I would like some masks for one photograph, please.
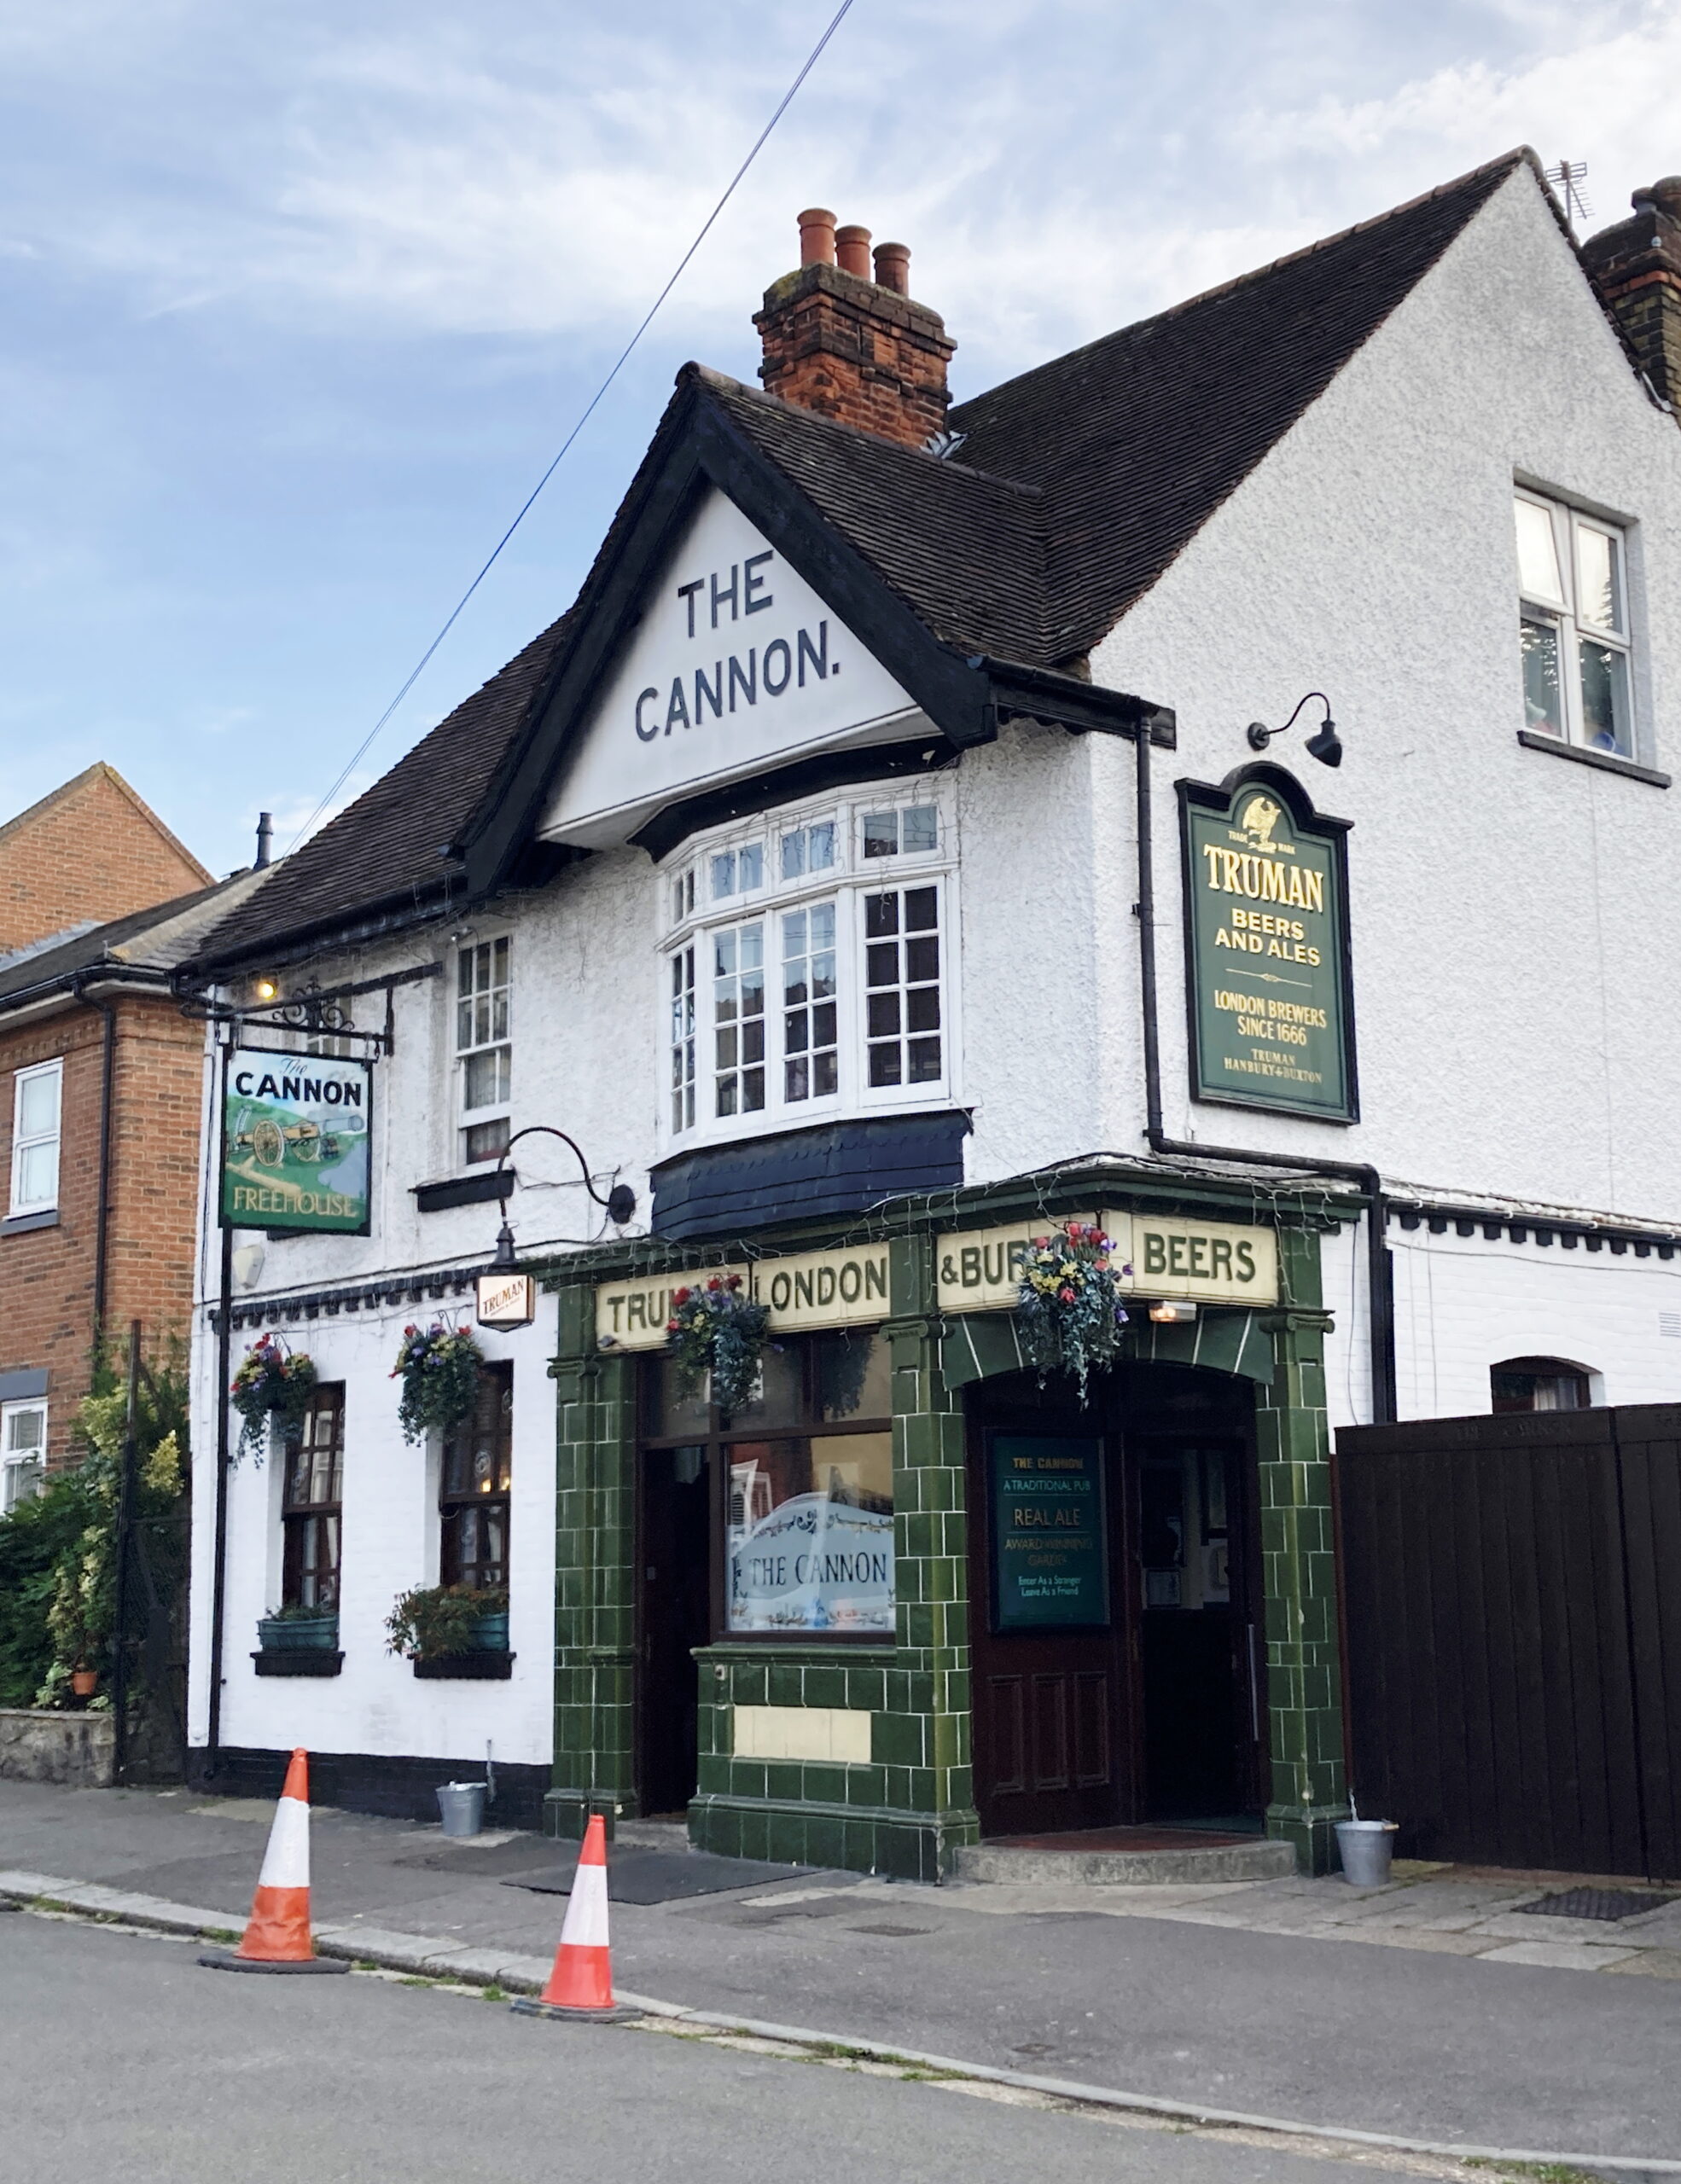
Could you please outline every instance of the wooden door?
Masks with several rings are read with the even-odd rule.
[[[707,1644],[711,1635],[711,1526],[705,1449],[700,1446],[643,1450],[638,1502],[638,1641],[636,1685],[637,1777],[639,1809],[643,1815],[681,1813],[695,1792],[698,1768],[698,1672],[692,1649]]]
[[[1127,1556],[1118,1549],[1125,1523],[1113,1440],[1096,1405],[1089,1414],[1053,1403],[1011,1404],[987,1393],[972,1413],[969,1455],[972,1675],[975,1797],[984,1833],[991,1836],[1078,1830],[1132,1819],[1131,1609]]]

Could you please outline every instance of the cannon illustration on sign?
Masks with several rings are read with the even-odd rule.
[[[306,1118],[282,1124],[270,1114],[247,1109],[238,1116],[233,1136],[233,1145],[238,1151],[248,1151],[265,1167],[280,1168],[288,1158],[311,1165],[337,1159],[345,1150],[345,1136],[360,1134],[360,1118],[349,1118],[329,1130]]]

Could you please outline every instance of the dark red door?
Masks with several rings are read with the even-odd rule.
[[[970,1560],[975,1798],[984,1833],[990,1836],[1056,1832],[1112,1825],[1133,1819],[1129,1559],[1119,1548],[1126,1520],[1115,1444],[1096,1404],[1090,1414],[1044,1400],[1014,1405],[987,1391],[975,1406],[970,1432]]]

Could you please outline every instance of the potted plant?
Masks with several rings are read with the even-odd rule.
[[[339,1617],[336,1606],[291,1604],[271,1609],[258,1623],[259,1643],[263,1652],[337,1651]]]
[[[86,1699],[93,1697],[97,1689],[98,1670],[79,1662],[72,1670],[70,1682],[73,1695],[79,1699]]]
[[[242,1420],[237,1456],[253,1452],[260,1459],[271,1418],[278,1420],[288,1441],[300,1433],[317,1383],[317,1371],[307,1352],[291,1353],[280,1338],[265,1333],[250,1347],[235,1374],[230,1389],[230,1401]]]
[[[1069,1221],[1064,1227],[1032,1241],[1025,1260],[1018,1294],[1017,1319],[1027,1360],[1037,1368],[1041,1387],[1052,1371],[1067,1372],[1076,1379],[1083,1403],[1090,1374],[1111,1363],[1119,1354],[1122,1331],[1128,1320],[1120,1280],[1132,1269],[1116,1269],[1112,1263],[1113,1241],[1094,1225]]]
[[[677,1362],[680,1391],[691,1397],[710,1380],[712,1400],[723,1413],[734,1413],[749,1400],[759,1374],[769,1319],[769,1308],[746,1296],[741,1275],[712,1275],[705,1283],[675,1290],[667,1329]]]
[[[412,1444],[420,1441],[433,1426],[448,1430],[468,1416],[473,1410],[484,1354],[474,1337],[463,1328],[451,1328],[437,1321],[425,1331],[412,1324],[405,1327],[392,1376],[402,1381],[398,1413],[405,1440]]]
[[[387,1622],[387,1650],[420,1664],[481,1653],[506,1653],[509,1647],[509,1596],[505,1589],[477,1589],[460,1584],[411,1589],[398,1597]]]

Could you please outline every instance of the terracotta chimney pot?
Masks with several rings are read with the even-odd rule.
[[[875,247],[874,253],[875,277],[877,285],[902,295],[909,295],[909,273],[910,251],[908,247],[899,243],[886,242]]]
[[[835,214],[823,208],[811,208],[798,214],[801,250],[801,264],[835,264],[836,256]]]
[[[839,265],[843,271],[867,281],[871,279],[870,247],[870,230],[859,225],[850,225],[836,229],[835,239]]]

